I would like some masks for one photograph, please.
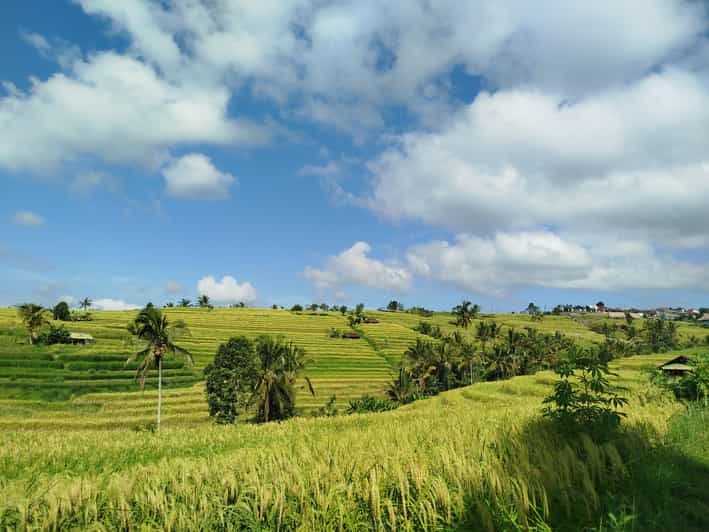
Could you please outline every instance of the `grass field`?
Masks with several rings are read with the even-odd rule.
[[[261,309],[168,310],[170,319],[184,318],[193,333],[181,343],[195,355],[194,369],[173,358],[167,366],[161,434],[129,430],[154,421],[156,396],[151,378],[145,391],[139,391],[131,370],[122,364],[131,352],[124,328],[133,312],[94,312],[94,321],[68,324],[71,331],[91,333],[98,341],[92,346],[30,347],[12,309],[0,310],[0,431],[0,529],[131,529],[474,530],[555,529],[644,530],[705,530],[709,524],[709,442],[705,411],[681,415],[684,407],[648,384],[642,367],[656,366],[677,353],[631,357],[614,363],[630,399],[624,431],[612,441],[599,445],[586,438],[564,439],[540,421],[541,400],[550,390],[554,374],[543,372],[506,381],[475,384],[381,414],[296,419],[265,425],[214,426],[207,415],[200,370],[210,361],[219,343],[235,335],[281,334],[306,349],[316,398],[300,392],[297,405],[304,414],[336,395],[340,405],[367,392],[380,396],[403,351],[421,335],[412,329],[423,318],[405,313],[368,313],[381,322],[359,326],[365,336],[357,340],[332,339],[326,334],[331,327],[346,329],[346,319],[339,314],[313,315]],[[536,323],[516,314],[494,317],[506,328],[534,327],[546,332],[560,331],[585,344],[602,338],[584,324],[567,318],[550,317]],[[453,331],[449,315],[441,313],[426,319]],[[703,329],[682,327],[681,335],[702,334]]]
[[[571,530],[585,523],[599,524],[608,517],[608,489],[634,489],[635,473],[628,461],[630,455],[650,458],[659,449],[670,452],[673,432],[690,430],[694,446],[681,456],[694,461],[686,466],[700,481],[709,479],[709,445],[706,432],[696,428],[706,418],[675,428],[667,421],[683,407],[647,385],[639,367],[659,364],[672,354],[629,358],[619,362],[620,383],[629,387],[630,402],[625,432],[618,440],[600,446],[584,439],[570,442],[560,439],[538,422],[542,397],[548,392],[553,374],[543,373],[459,389],[385,413],[328,418],[301,418],[265,426],[177,426],[169,422],[161,434],[118,430],[107,437],[101,425],[82,431],[12,431],[4,433],[0,456],[0,524],[18,528],[57,529],[67,528],[250,529],[358,530],[373,529],[511,529],[515,523],[541,527],[543,522]],[[694,512],[676,521],[690,531],[708,523],[707,485],[683,486],[683,499],[672,504],[691,504]],[[655,471],[654,460],[641,472],[658,481],[657,474],[676,475],[682,471]],[[644,498],[628,497],[628,508],[640,511]],[[149,400],[124,397],[121,401],[127,404]],[[78,404],[93,404],[85,396]]]

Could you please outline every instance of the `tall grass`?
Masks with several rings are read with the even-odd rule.
[[[539,421],[539,403],[549,386],[532,376],[456,390],[382,414],[316,419],[299,419],[267,426],[215,427],[166,431],[159,436],[148,433],[114,432],[109,439],[102,430],[70,434],[21,432],[8,434],[0,455],[0,525],[12,528],[46,529],[81,528],[136,529],[141,527],[174,530],[198,529],[407,530],[463,528],[489,530],[572,522],[596,523],[607,488],[622,481],[628,473],[628,449],[655,445],[666,431],[666,419],[679,408],[662,395],[640,402],[641,388],[636,388],[627,431],[618,440],[599,444],[584,436],[566,440]],[[476,394],[486,395],[492,403],[481,404]]]

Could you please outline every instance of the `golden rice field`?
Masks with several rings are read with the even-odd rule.
[[[126,430],[107,433],[99,423],[84,431],[5,431],[0,449],[0,524],[11,529],[135,530],[140,529],[189,530],[210,529],[233,530],[399,530],[504,529],[509,519],[537,530],[548,530],[545,524],[573,518],[594,520],[604,488],[626,475],[627,445],[650,445],[662,439],[669,417],[682,407],[646,385],[638,367],[648,364],[660,364],[669,354],[622,360],[619,381],[630,388],[626,440],[599,445],[586,438],[566,441],[539,423],[540,401],[548,392],[553,375],[545,373],[459,389],[382,414],[297,419],[263,426],[186,426],[168,422],[160,434]],[[125,395],[121,417],[151,399],[130,399]],[[179,416],[177,397],[165,402],[176,408],[171,415]]]

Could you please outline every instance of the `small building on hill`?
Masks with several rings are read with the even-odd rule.
[[[85,333],[81,333],[71,332],[70,335],[70,340],[72,344],[86,345],[94,342],[94,338],[89,334]]]
[[[704,313],[704,314],[698,317],[697,320],[698,323],[705,326],[709,326],[709,313]]]
[[[680,355],[665,363],[658,368],[664,373],[662,374],[669,376],[683,376],[691,372],[694,370],[693,366],[689,364],[693,359],[690,357],[684,355]]]

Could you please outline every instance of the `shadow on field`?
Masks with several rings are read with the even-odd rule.
[[[605,441],[595,441],[585,434],[569,435],[561,434],[553,423],[537,419],[518,430],[511,430],[499,441],[491,444],[500,461],[497,473],[500,485],[490,482],[474,493],[467,493],[466,512],[457,530],[664,531],[706,532],[709,528],[709,409],[693,407],[672,419],[668,433],[662,438],[651,426],[637,425],[626,427]]]

